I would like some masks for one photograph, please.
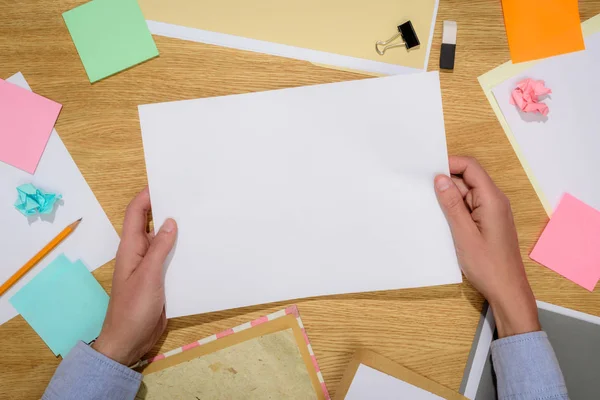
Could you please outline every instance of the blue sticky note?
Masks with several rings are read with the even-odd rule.
[[[91,342],[99,335],[108,307],[109,297],[93,276],[81,261],[72,262],[62,253],[11,298],[10,302],[50,348],[55,355],[66,356],[78,341]]]

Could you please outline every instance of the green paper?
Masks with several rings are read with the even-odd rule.
[[[107,294],[81,261],[72,263],[65,255],[61,254],[12,297],[9,301],[51,349],[54,354],[65,357],[80,339],[88,344],[99,335],[107,310],[109,299]]]
[[[95,82],[159,55],[158,51],[140,8],[136,0],[94,0],[62,14],[64,19],[91,83]]]

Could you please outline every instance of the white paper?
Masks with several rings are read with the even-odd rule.
[[[240,95],[139,106],[139,112],[155,223],[158,228],[168,216],[178,221],[179,236],[166,276],[167,317],[174,317],[304,297],[458,283],[462,281],[450,232],[435,195],[433,181],[437,173],[449,173],[438,72],[432,72]]]
[[[120,238],[55,130],[53,130],[34,176],[0,161],[0,251],[2,258],[0,265],[0,282],[4,282],[11,276],[68,225],[83,217],[83,220],[73,233],[20,280],[0,298],[0,325],[19,314],[8,301],[14,294],[61,253],[73,261],[80,259],[92,271],[112,260],[115,256]],[[52,216],[25,217],[13,207],[17,197],[16,187],[26,183],[32,183],[37,187],[46,191],[61,194],[63,199]],[[6,80],[31,91],[21,72]]]
[[[492,309],[488,304],[486,313],[483,318],[483,322],[477,343],[477,349],[471,363],[470,369],[463,395],[469,399],[475,399],[484,369],[490,355],[490,345],[494,338],[494,332],[497,331]]]
[[[408,399],[413,400],[443,400],[443,398],[425,390],[384,373],[362,364],[360,364],[344,400],[363,400],[367,399],[388,400]]]
[[[600,70],[600,34],[595,34],[586,38],[586,50],[551,58],[541,61],[529,69],[495,87],[493,93],[512,132],[543,193],[554,210],[564,193],[569,193],[587,204],[600,210],[600,142],[600,112],[599,108],[600,88],[600,80],[597,75]],[[543,80],[553,93],[541,100],[549,106],[549,113],[546,118],[539,114],[523,113],[515,106],[509,103],[510,94],[518,82],[526,78]]]

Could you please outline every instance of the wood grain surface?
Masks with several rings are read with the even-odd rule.
[[[318,67],[304,62],[155,36],[161,56],[96,84],[90,85],[62,18],[61,13],[81,4],[84,0],[0,0],[0,79],[21,71],[35,92],[59,102],[64,106],[56,128],[84,176],[117,230],[121,231],[125,208],[132,197],[147,184],[137,108],[140,104],[241,93],[365,78],[361,75]],[[359,348],[371,349],[451,389],[458,390],[484,299],[466,281],[462,285],[314,298],[243,308],[170,320],[166,332],[151,353],[157,354],[296,303],[299,308],[327,384],[333,394],[354,351]],[[450,154],[477,156],[512,203],[527,272],[537,298],[541,300],[600,316],[600,289],[590,293],[529,259],[528,254],[547,221],[544,211],[477,81],[477,77],[509,59],[500,0],[441,0],[428,70],[438,70],[442,20],[457,20],[458,33],[455,71],[441,73],[445,118]],[[43,342],[20,316],[0,327],[0,399],[28,399],[40,397],[60,360],[55,358]],[[580,5],[582,21],[600,13],[600,0],[581,0]],[[114,261],[93,273],[109,293]]]

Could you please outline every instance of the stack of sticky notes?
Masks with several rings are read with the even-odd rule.
[[[50,348],[55,355],[66,356],[78,341],[91,342],[99,335],[107,310],[109,299],[107,294],[81,261],[71,262],[63,253],[38,274],[26,285],[11,298],[10,302]]]
[[[545,229],[530,255],[532,259],[560,274],[588,290],[593,291],[600,278],[600,212],[587,204],[568,194],[565,194],[558,205]]]
[[[0,79],[0,161],[20,169],[30,174],[34,173],[40,160],[62,107],[60,104],[6,81]]]
[[[158,51],[140,8],[136,0],[94,0],[64,13],[63,17],[79,54],[89,79],[93,83],[157,56]]]
[[[516,63],[534,60],[582,50],[585,49],[578,7],[578,0],[502,0],[505,24],[512,62]]]

